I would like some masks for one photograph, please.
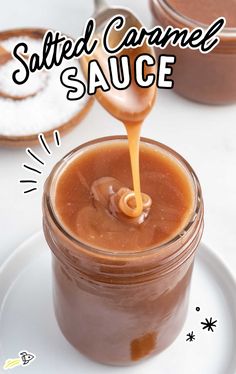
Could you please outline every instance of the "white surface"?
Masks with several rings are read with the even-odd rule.
[[[158,99],[154,109],[147,119],[142,131],[143,135],[160,141],[174,148],[186,158],[192,165],[199,177],[203,190],[205,202],[205,230],[203,240],[221,256],[225,259],[232,271],[236,274],[236,154],[236,105],[221,107],[206,106],[193,103],[181,98],[169,90],[160,90]],[[0,230],[1,234],[0,255],[0,263],[27,237],[41,227],[41,190],[29,195],[23,195],[23,186],[18,184],[18,180],[25,176],[30,177],[30,173],[21,168],[22,162],[30,161],[23,150],[0,149]],[[1,5],[0,24],[2,29],[13,27],[32,26],[39,26],[59,29],[74,36],[79,36],[83,24],[93,11],[92,0],[85,1],[79,0],[42,0],[38,1],[22,0],[18,3],[14,0],[7,0]],[[125,133],[120,124],[113,119],[96,103],[87,117],[75,130],[63,139],[61,148],[53,149],[54,153],[50,158],[37,147],[33,148],[42,155],[46,161],[43,176],[39,178],[41,189],[44,180],[52,165],[70,149],[85,141],[93,138],[107,135]],[[150,14],[147,0],[139,1],[126,0],[120,1],[113,0],[109,3],[117,3],[129,6],[136,12],[146,25],[150,25]]]
[[[0,327],[1,345],[0,350],[1,364],[7,359],[17,357],[18,352],[24,350],[29,351],[36,355],[35,361],[31,363],[27,369],[29,373],[37,374],[48,373],[52,374],[69,373],[96,374],[141,374],[145,373],[152,374],[156,373],[161,374],[234,374],[236,366],[235,348],[236,340],[236,307],[235,284],[226,267],[203,244],[199,249],[196,260],[193,276],[190,303],[187,320],[177,340],[165,351],[159,355],[132,367],[122,368],[106,366],[94,363],[77,352],[66,340],[61,333],[56,322],[52,305],[50,253],[41,231],[21,245],[0,271],[0,282],[2,286],[0,293]],[[213,332],[202,329],[201,322],[210,317],[217,321],[216,327]],[[196,337],[194,342],[186,342],[186,334],[193,331]],[[196,307],[200,307],[200,311],[196,312]],[[22,368],[16,368],[21,372]]]
[[[158,140],[174,148],[188,160],[198,175],[203,189],[205,204],[205,230],[203,240],[221,256],[234,274],[236,274],[236,149],[236,105],[221,107],[206,106],[193,103],[181,98],[169,90],[160,90],[158,99],[154,109],[147,119],[141,135]],[[33,164],[26,155],[24,150],[0,149],[0,231],[1,235],[0,254],[0,264],[7,257],[18,244],[41,227],[41,199],[43,183],[53,164],[72,148],[88,140],[102,136],[124,133],[123,129],[119,123],[113,119],[96,103],[87,117],[81,124],[62,140],[61,148],[52,147],[53,153],[50,158],[38,147],[33,147],[46,162],[43,175],[39,178],[40,189],[32,194],[23,195],[23,186],[19,184],[17,180],[35,176],[20,167],[23,161]],[[77,0],[44,0],[38,1],[22,0],[18,2],[14,0],[7,0],[1,5],[0,24],[2,29],[13,27],[32,26],[39,26],[59,29],[75,37],[80,35],[83,24],[93,11],[92,0],[87,1]],[[146,0],[140,1],[109,1],[129,6],[136,12],[146,25],[150,25],[150,14]]]

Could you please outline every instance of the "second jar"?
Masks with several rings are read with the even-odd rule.
[[[176,63],[173,69],[174,90],[181,95],[191,100],[207,104],[228,104],[236,102],[236,6],[234,1],[199,1],[191,0],[187,1],[175,0],[149,0],[153,18],[153,26],[161,26],[165,28],[170,25],[179,28],[188,28],[191,30],[196,27],[201,27],[205,29],[217,18],[224,15],[226,19],[226,27],[219,33],[220,43],[211,52],[204,54],[197,50],[193,50],[189,48],[183,49],[177,46],[168,45],[164,51],[167,54],[176,56]],[[156,48],[157,56],[163,53],[162,49]]]

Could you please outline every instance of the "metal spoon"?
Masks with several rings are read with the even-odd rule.
[[[122,90],[118,90],[112,87],[110,91],[104,92],[100,89],[97,90],[96,97],[103,107],[115,117],[123,122],[142,122],[151,109],[155,100],[157,90],[154,84],[148,88],[139,87],[134,80],[134,69],[132,65],[131,67],[132,82],[129,88]],[[105,24],[114,16],[119,14],[124,16],[126,21],[125,27],[117,33],[114,29],[110,32],[109,41],[110,45],[117,45],[120,40],[125,34],[128,29],[133,26],[140,30],[142,24],[136,16],[131,11],[126,8],[116,7],[109,7],[104,0],[94,0],[95,7],[95,11],[93,16],[96,21],[96,36],[101,35]],[[86,56],[81,59],[81,64],[86,76],[88,76],[88,64],[90,60],[94,59],[98,61],[104,72],[109,82],[108,56],[104,51],[100,43],[96,49],[95,53],[91,56]],[[118,58],[124,54],[130,56],[131,65],[137,56],[141,54],[147,54],[155,56],[153,48],[149,48],[145,43],[142,47],[126,49],[117,56]],[[156,73],[155,67],[147,67],[146,73]]]

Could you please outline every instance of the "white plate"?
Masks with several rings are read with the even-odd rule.
[[[234,374],[236,369],[236,284],[224,264],[202,243],[197,256],[193,275],[190,305],[187,320],[183,329],[176,341],[165,351],[159,355],[134,366],[128,367],[112,367],[94,363],[77,352],[63,337],[54,318],[51,290],[50,252],[44,239],[42,231],[23,243],[0,269],[0,335],[1,339],[0,364],[0,372],[5,372],[2,368],[6,359],[17,357],[19,351],[26,350],[35,354],[37,358],[27,367],[17,367],[11,371],[23,372],[25,368],[29,373],[41,374],[45,373],[94,374],[205,374]],[[201,322],[210,317],[217,321],[214,332],[203,330]],[[187,334],[192,330],[197,338],[192,342],[186,342]],[[200,306],[200,311],[195,310]]]

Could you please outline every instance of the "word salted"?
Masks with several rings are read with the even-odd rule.
[[[153,56],[148,54],[141,54],[134,60],[134,66],[131,67],[130,59],[128,55],[124,55],[120,57],[110,56],[107,60],[107,70],[109,77],[105,74],[98,61],[94,59],[88,62],[88,68],[87,89],[84,82],[78,79],[78,72],[76,67],[70,67],[66,69],[61,73],[60,80],[64,87],[68,88],[67,97],[68,100],[80,100],[85,94],[92,95],[96,94],[97,89],[100,89],[104,92],[110,91],[111,87],[120,90],[126,90],[131,84],[133,78],[139,87],[147,88],[155,84],[159,88],[172,89],[174,84],[173,80],[169,79],[172,73],[173,69],[170,65],[174,64],[176,60],[175,56],[167,55],[160,55],[157,63]],[[145,68],[156,66],[156,73],[145,73]],[[131,71],[134,71],[134,77],[131,76]]]

